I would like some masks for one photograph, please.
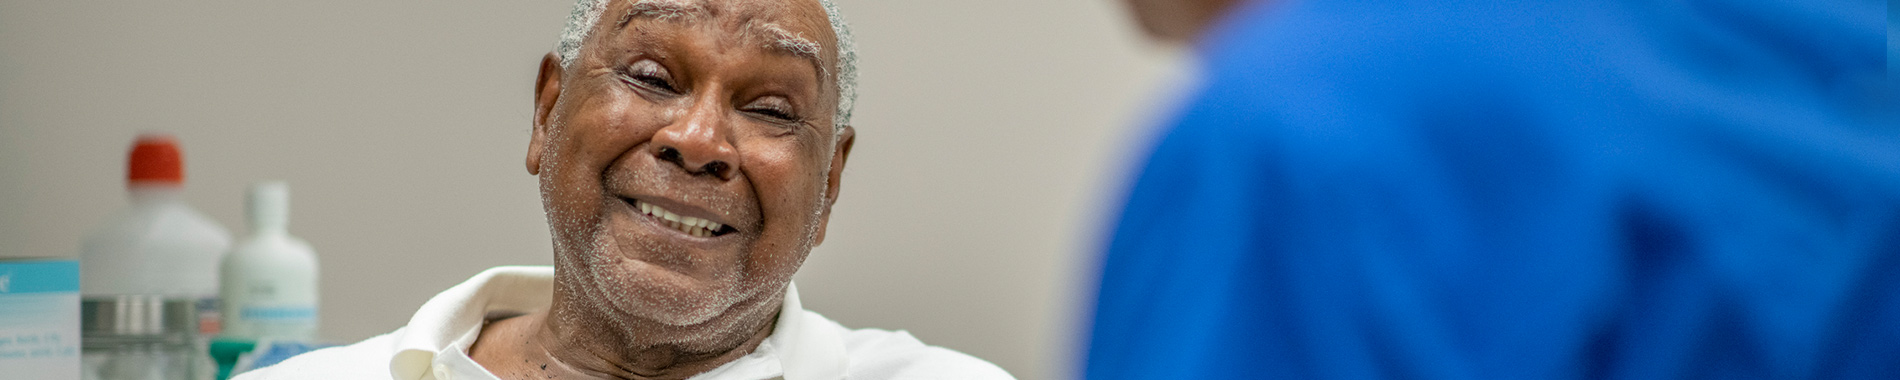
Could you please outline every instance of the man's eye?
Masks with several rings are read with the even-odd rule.
[[[802,122],[803,120],[791,110],[790,105],[782,99],[774,97],[756,101],[744,108],[744,111],[779,121],[784,122]]]
[[[671,93],[678,93],[677,89],[670,83],[670,73],[662,66],[651,60],[642,60],[628,67],[623,74],[626,79],[637,84],[643,85],[653,89]]]
[[[797,117],[781,110],[773,109],[754,109],[753,112],[759,114],[769,117],[785,121],[795,121]]]

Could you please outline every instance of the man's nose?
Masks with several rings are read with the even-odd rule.
[[[728,139],[729,133],[725,127],[724,113],[718,111],[717,102],[702,102],[688,110],[687,114],[656,133],[653,138],[650,153],[661,161],[673,163],[689,174],[698,175],[709,175],[722,180],[730,179],[736,170],[736,150]]]

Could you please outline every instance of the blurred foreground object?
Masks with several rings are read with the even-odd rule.
[[[204,349],[208,336],[217,333],[218,264],[232,239],[226,229],[179,199],[183,188],[183,163],[176,141],[167,135],[144,135],[135,144],[128,163],[128,188],[133,202],[85,238],[81,251],[83,352],[87,379],[192,379],[209,376],[209,359]]]
[[[221,338],[211,341],[209,348],[209,353],[217,365],[217,373],[213,380],[224,380],[251,370],[270,366],[300,354],[335,346],[327,344],[315,343],[307,339],[289,340],[279,340],[267,338],[261,340]]]
[[[1129,194],[1105,254],[1085,369],[1088,379],[1366,378],[1447,379],[1900,378],[1900,127],[1893,89],[1883,84],[1883,1],[1562,2],[1351,2],[1315,0],[1237,4],[1194,42],[1204,68],[1201,88],[1160,135]]]

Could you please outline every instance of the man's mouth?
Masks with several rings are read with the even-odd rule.
[[[642,213],[653,218],[661,224],[695,237],[713,237],[723,235],[737,231],[731,227],[709,220],[688,216],[680,215],[656,205],[635,199],[627,199]]]

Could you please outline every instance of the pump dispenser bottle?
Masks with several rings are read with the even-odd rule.
[[[221,268],[224,328],[223,338],[246,340],[274,339],[278,340],[311,341],[316,338],[318,305],[317,262],[310,245],[288,233],[288,188],[284,182],[262,182],[254,185],[250,191],[247,206],[250,235],[239,241],[225,258]]]

